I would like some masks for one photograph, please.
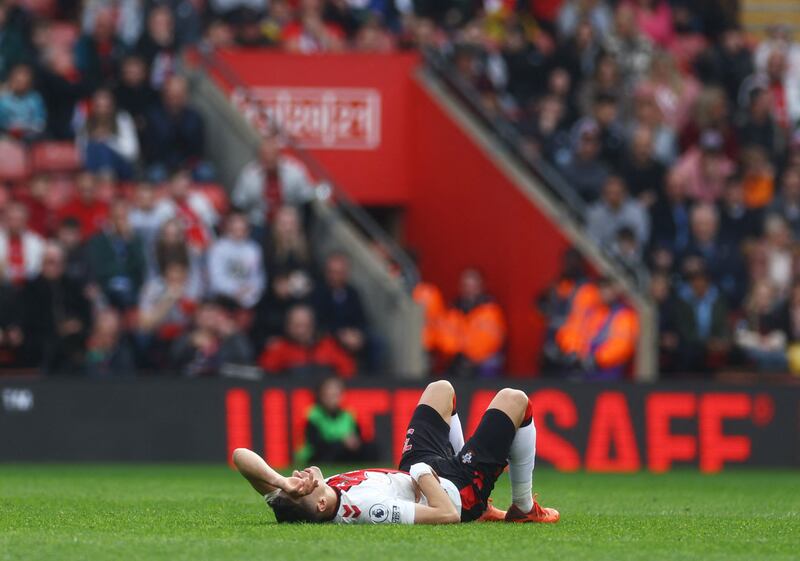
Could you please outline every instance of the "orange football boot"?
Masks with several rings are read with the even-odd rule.
[[[539,505],[536,499],[536,495],[533,496],[533,507],[529,513],[523,513],[514,503],[510,506],[505,516],[505,521],[515,523],[555,523],[559,521],[560,515],[558,511],[552,508],[544,508]]]
[[[491,498],[489,498],[487,508],[481,516],[475,522],[501,522],[505,520],[507,513],[495,507]]]

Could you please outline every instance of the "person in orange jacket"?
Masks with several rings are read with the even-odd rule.
[[[425,322],[423,326],[422,337],[422,343],[425,350],[430,353],[437,352],[439,345],[441,325],[446,315],[446,308],[443,296],[439,288],[431,283],[420,281],[415,287],[412,293],[413,300],[423,309]]]
[[[557,334],[556,339],[561,355],[561,363],[563,371],[574,374],[578,373],[589,379],[606,380],[615,380],[622,379],[634,356],[639,333],[639,322],[637,313],[623,300],[620,285],[612,279],[603,278],[596,284],[588,284],[581,288],[575,297],[569,317]]]
[[[494,376],[499,374],[504,362],[503,348],[505,343],[507,329],[503,312],[499,305],[484,291],[483,278],[478,269],[468,268],[461,273],[459,297],[445,315],[438,331],[438,350],[449,359],[449,369],[451,373],[466,375]]]

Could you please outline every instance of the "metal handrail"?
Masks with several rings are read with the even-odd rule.
[[[410,292],[419,281],[419,272],[414,262],[398,243],[393,240],[369,214],[350,198],[345,192],[330,176],[320,163],[292,137],[278,127],[282,136],[294,154],[331,194],[326,199],[334,203],[337,209],[343,213],[364,235],[380,244],[400,270],[406,289]],[[231,86],[244,94],[247,99],[253,98],[250,86],[235,72],[217,57],[213,49],[205,45],[200,45],[193,50],[205,68],[213,70],[217,75]]]
[[[539,179],[543,186],[561,203],[568,214],[580,224],[585,224],[588,208],[587,204],[567,182],[559,171],[542,157],[524,153],[519,148],[524,141],[522,134],[509,120],[490,115],[481,102],[477,89],[456,71],[443,53],[435,49],[424,49],[423,56],[427,69],[432,72],[451,89],[454,94],[466,104],[471,112],[478,117],[489,130],[511,153],[520,162]],[[606,256],[614,262],[629,278],[637,289],[644,292],[648,277],[647,269],[643,266],[636,268],[620,260],[608,252],[604,248],[600,248]]]

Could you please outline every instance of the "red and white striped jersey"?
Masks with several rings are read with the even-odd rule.
[[[370,469],[354,471],[333,476],[327,479],[326,483],[339,491],[341,497],[339,507],[333,522],[349,524],[413,524],[415,516],[415,504],[428,504],[424,496],[417,497],[413,480],[408,473],[394,470]],[[458,490],[452,482],[440,477],[442,486],[460,513],[461,507],[461,500]]]

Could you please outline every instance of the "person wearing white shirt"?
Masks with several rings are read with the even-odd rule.
[[[208,280],[212,294],[230,297],[245,309],[253,308],[260,299],[265,287],[265,275],[261,249],[258,244],[250,239],[249,227],[245,216],[240,213],[232,213],[227,217],[224,235],[212,244],[208,256]]]

